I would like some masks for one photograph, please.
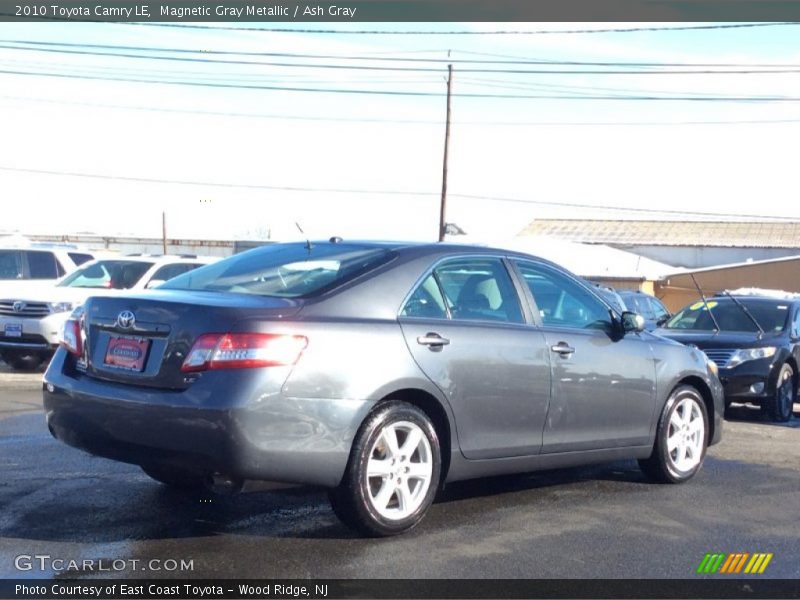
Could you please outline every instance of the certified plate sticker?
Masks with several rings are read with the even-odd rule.
[[[110,337],[104,362],[106,365],[134,371],[141,372],[144,368],[150,341],[141,338],[121,337]]]
[[[22,323],[6,323],[4,330],[4,335],[7,337],[22,337]]]

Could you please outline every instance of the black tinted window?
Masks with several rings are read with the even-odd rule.
[[[93,259],[92,255],[81,253],[75,253],[71,252],[67,254],[75,264],[77,266],[81,265]]]
[[[12,250],[0,250],[0,279],[4,280],[13,279],[21,279],[23,276],[22,257],[20,251]]]
[[[52,252],[32,251],[24,251],[28,262],[29,273],[30,279],[55,279],[63,274],[63,270],[57,262]]]
[[[440,282],[453,319],[505,321],[519,323],[524,322],[518,298],[509,274],[501,260],[493,258],[454,259],[435,268],[436,276]]]
[[[686,307],[677,313],[665,326],[670,329],[715,330],[715,321],[722,331],[758,332],[758,329],[753,321],[742,308],[728,298],[713,298],[708,300],[707,305],[702,301],[698,301]],[[789,302],[782,302],[762,301],[744,298],[739,300],[765,332],[774,332],[783,330],[788,318],[789,310]]]
[[[181,275],[162,285],[161,289],[175,289],[242,293],[293,298],[312,295],[337,286],[385,263],[393,257],[392,251],[386,248],[360,244],[333,243],[319,243],[309,248],[304,244],[277,244],[251,250]]]
[[[584,329],[591,328],[608,329],[611,325],[609,310],[596,296],[567,275],[543,266],[520,261],[518,267],[535,300],[543,326],[568,327]]]
[[[167,281],[177,276],[198,268],[201,264],[178,263],[166,265],[158,269],[151,278],[151,281]]]

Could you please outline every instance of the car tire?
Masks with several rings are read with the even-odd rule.
[[[188,471],[168,466],[156,464],[149,464],[147,465],[140,465],[141,469],[150,477],[156,481],[173,488],[187,490],[199,489],[205,487],[206,481],[206,477],[203,473]]]
[[[781,368],[778,375],[775,392],[766,402],[766,413],[769,419],[776,422],[786,422],[791,419],[793,412],[793,405],[796,400],[797,390],[794,371],[791,365],[784,363]]]
[[[639,460],[639,466],[649,479],[662,483],[682,483],[692,478],[701,469],[708,444],[709,434],[709,418],[704,400],[693,386],[681,385],[674,390],[665,404],[660,417],[652,453],[649,458]]]
[[[2,352],[2,359],[15,370],[20,371],[34,371],[38,369],[45,360],[44,356],[35,352],[25,352],[8,350]]]
[[[410,530],[420,522],[431,505],[438,490],[441,470],[441,453],[438,436],[432,422],[422,410],[408,403],[400,401],[388,401],[377,406],[361,426],[355,438],[346,470],[340,485],[329,492],[329,498],[334,512],[344,524],[366,535],[374,537],[396,535]]]

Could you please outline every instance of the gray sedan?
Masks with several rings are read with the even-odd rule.
[[[334,511],[345,523],[369,535],[392,535],[417,525],[445,483],[477,477],[635,458],[649,479],[674,483],[686,481],[701,468],[707,446],[721,440],[723,396],[715,367],[701,351],[644,333],[641,316],[612,309],[591,287],[554,264],[529,255],[481,247],[438,244],[347,242],[334,238],[326,242],[270,245],[188,272],[149,292],[88,300],[67,322],[61,345],[45,375],[44,398],[48,427],[56,438],[93,454],[139,465],[149,476],[167,485],[190,488],[212,481],[266,480],[327,486]]]

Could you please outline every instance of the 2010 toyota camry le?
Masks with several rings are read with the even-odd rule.
[[[333,237],[330,241],[277,244],[258,248],[181,275],[156,289],[130,295],[89,299],[66,323],[61,345],[44,376],[44,403],[49,430],[56,438],[96,455],[139,465],[153,479],[177,487],[194,487],[219,477],[229,481],[261,480],[326,486],[335,512],[343,522],[368,535],[392,535],[411,529],[422,519],[443,484],[463,479],[635,458],[650,479],[678,484],[691,478],[702,466],[707,446],[721,440],[724,403],[716,367],[700,350],[645,333],[640,315],[616,312],[586,283],[551,262],[521,253],[469,245],[341,241]]]

